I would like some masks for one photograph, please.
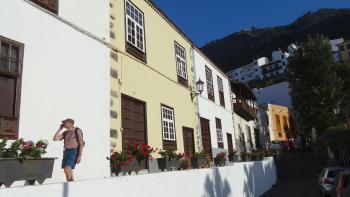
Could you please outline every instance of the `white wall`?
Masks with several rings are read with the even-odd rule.
[[[63,18],[96,35],[101,38],[105,38],[107,42],[109,38],[109,15],[110,9],[109,4],[110,0],[68,0],[59,0],[59,11],[58,15]]]
[[[263,88],[257,89],[253,89],[254,94],[256,95],[258,104],[263,104],[268,103],[285,106],[288,107],[292,107],[292,100],[291,102],[289,83],[287,82],[281,82],[283,83],[274,84],[274,85]]]
[[[240,143],[239,139],[241,135],[241,133],[242,131],[243,132],[245,137],[245,141],[246,151],[250,151],[251,149],[256,148],[255,136],[254,127],[255,129],[255,124],[254,120],[250,121],[248,121],[238,115],[239,114],[234,113],[234,124],[236,133],[235,137],[235,141],[237,148],[239,151],[243,151],[239,145]],[[253,146],[251,148],[248,136],[249,138],[249,133],[246,127],[247,126],[250,128],[251,134],[250,136],[252,140]],[[240,133],[239,126],[239,124],[241,128],[241,132]]]
[[[230,197],[234,196],[241,197],[258,197],[271,188],[276,182],[276,169],[272,157],[267,160],[255,162],[236,163],[232,166],[208,169],[169,172],[144,175],[119,177],[93,180],[68,183],[54,184],[39,186],[30,186],[18,188],[4,189],[0,189],[0,197],[7,197],[11,196],[20,197],[35,197],[39,196],[60,197],[69,197],[86,196],[90,197],[99,196],[144,196],[161,197],[165,196],[170,197]]]
[[[52,182],[63,181],[65,176],[60,168],[62,156],[63,143],[51,141],[62,119],[69,117],[75,118],[77,124],[84,132],[86,145],[81,164],[76,171],[76,179],[85,179],[105,177],[109,175],[108,162],[104,159],[109,153],[109,70],[109,49],[92,39],[71,28],[50,15],[22,0],[0,1],[0,35],[15,40],[24,44],[24,56],[20,116],[19,137],[28,140],[49,139],[48,157],[58,157],[55,163]],[[93,17],[104,19],[108,13]]]
[[[226,133],[231,133],[234,138],[234,131],[232,117],[232,104],[230,94],[230,86],[228,78],[217,68],[213,64],[209,62],[197,51],[193,49],[194,53],[194,60],[196,80],[197,82],[199,78],[204,82],[204,90],[202,94],[198,96],[199,116],[210,120],[210,130],[211,134],[212,148],[218,148],[217,138],[216,131],[216,122],[215,118],[221,119],[223,135],[224,147],[226,149],[228,148],[227,144],[227,140]],[[212,70],[215,99],[215,103],[208,99],[207,87],[206,80],[205,66],[207,66]],[[221,78],[223,82],[224,93],[225,103],[225,108],[220,105],[220,102],[218,89],[217,76]]]

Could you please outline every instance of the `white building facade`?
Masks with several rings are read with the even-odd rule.
[[[193,57],[195,69],[196,81],[200,79],[204,82],[204,91],[196,98],[198,103],[200,123],[201,139],[203,150],[215,157],[218,152],[231,152],[235,149],[234,138],[234,129],[232,117],[232,105],[230,93],[230,84],[228,79],[222,71],[218,68],[200,52],[196,48],[193,51]]]
[[[0,87],[3,94],[0,110],[0,136],[14,139],[22,138],[35,141],[41,139],[48,140],[49,146],[45,157],[57,157],[54,167],[53,178],[46,182],[58,182],[66,180],[61,165],[63,146],[63,142],[53,142],[52,139],[62,120],[69,117],[75,119],[77,126],[83,130],[86,143],[81,162],[75,171],[76,180],[99,178],[109,176],[109,164],[104,158],[110,154],[109,149],[110,109],[109,104],[110,94],[110,49],[106,46],[109,40],[109,0],[72,1],[70,0],[50,1],[9,0],[0,2],[0,22],[2,26],[0,30],[1,54],[3,59],[12,63],[1,62],[0,69]]]

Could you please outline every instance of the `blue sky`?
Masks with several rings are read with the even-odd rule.
[[[231,33],[239,31],[243,28],[256,27],[267,27],[271,26],[289,24],[308,11],[315,11],[321,8],[350,8],[350,0],[153,0],[199,47],[212,40],[223,37]]]

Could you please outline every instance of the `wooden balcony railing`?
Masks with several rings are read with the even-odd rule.
[[[238,100],[237,102],[233,104],[234,110],[235,114],[236,113],[246,120],[249,121],[256,119],[256,113],[254,108],[250,106],[244,101]]]

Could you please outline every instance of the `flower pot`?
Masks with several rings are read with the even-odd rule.
[[[229,162],[237,162],[238,160],[238,156],[232,153],[231,152],[228,156],[229,160]]]
[[[214,162],[215,166],[225,166],[226,162],[226,161],[219,158],[214,158]]]
[[[137,175],[140,169],[140,165],[141,161],[136,160],[132,160],[131,162],[126,165],[122,165],[121,167],[121,171],[123,174],[124,176],[127,172],[129,175],[133,172],[135,172]]]
[[[207,159],[205,158],[193,158],[191,159],[192,167],[195,168],[201,168],[207,163]]]
[[[157,161],[159,170],[163,171],[162,172],[166,169],[167,169],[167,159],[165,158],[158,158]]]
[[[13,182],[18,181],[27,181],[31,185],[35,184],[36,180],[41,185],[47,178],[51,178],[52,176],[53,167],[55,158],[41,158],[39,159],[32,159],[24,160],[20,162],[18,159],[0,159],[0,187],[3,183],[7,187],[11,186]]]
[[[166,162],[166,166],[169,171],[174,169],[179,170],[181,168],[180,163],[180,159],[176,158],[176,159],[169,160],[169,159],[166,160],[167,164]]]

